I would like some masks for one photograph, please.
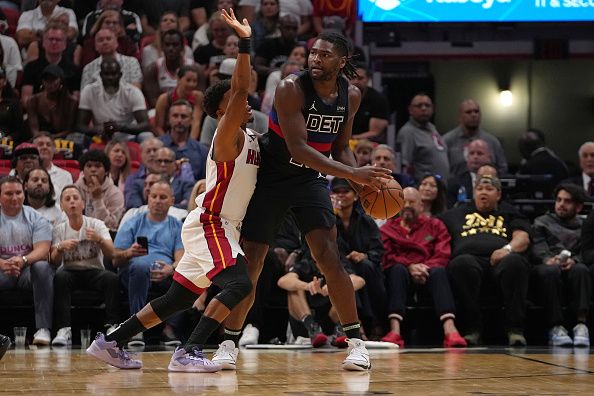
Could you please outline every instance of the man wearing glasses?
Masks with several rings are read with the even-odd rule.
[[[410,118],[407,123],[402,127],[398,133],[397,142],[401,145],[402,161],[404,172],[413,176],[419,182],[426,173],[435,173],[441,175],[446,181],[449,175],[449,164],[446,144],[437,130],[435,126],[431,121],[433,114],[433,104],[431,98],[425,93],[418,93],[412,99],[408,109]]]

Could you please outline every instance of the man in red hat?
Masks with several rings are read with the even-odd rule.
[[[24,175],[30,170],[41,165],[40,160],[39,152],[36,145],[26,142],[16,146],[13,154],[12,169],[8,175],[18,177],[21,181],[24,180]]]

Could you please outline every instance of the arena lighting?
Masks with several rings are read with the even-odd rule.
[[[513,103],[513,96],[512,92],[508,89],[506,90],[501,90],[499,96],[500,102],[503,107],[510,107]]]

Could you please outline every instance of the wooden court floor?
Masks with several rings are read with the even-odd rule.
[[[406,349],[401,351],[371,350],[373,368],[370,373],[345,372],[340,367],[345,351],[277,350],[241,350],[237,372],[222,372],[211,374],[168,373],[166,368],[173,351],[147,352],[138,353],[144,364],[143,370],[126,371],[114,369],[85,355],[82,350],[75,348],[71,349],[43,349],[9,350],[0,363],[0,395],[34,394],[41,395],[67,394],[128,395],[180,394],[219,395],[471,395],[594,395],[594,359],[589,350],[513,349],[480,349],[456,351]]]

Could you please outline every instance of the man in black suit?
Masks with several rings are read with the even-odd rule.
[[[546,147],[545,136],[543,132],[537,129],[531,128],[526,131],[519,140],[518,146],[523,158],[521,165],[518,171],[518,175],[550,175],[551,179],[534,180],[530,182],[530,189],[534,196],[540,198],[552,198],[554,188],[563,180],[569,176],[566,164],[550,149]]]
[[[470,142],[467,147],[467,153],[466,162],[467,170],[458,176],[451,176],[447,182],[447,189],[448,207],[453,207],[458,200],[472,199],[475,181],[477,177],[476,173],[481,166],[492,163],[492,155],[488,143],[481,139],[477,139]]]
[[[569,178],[564,181],[567,182],[579,185],[585,189],[590,197],[594,199],[594,142],[591,141],[583,143],[578,152],[580,162],[581,174]]]

